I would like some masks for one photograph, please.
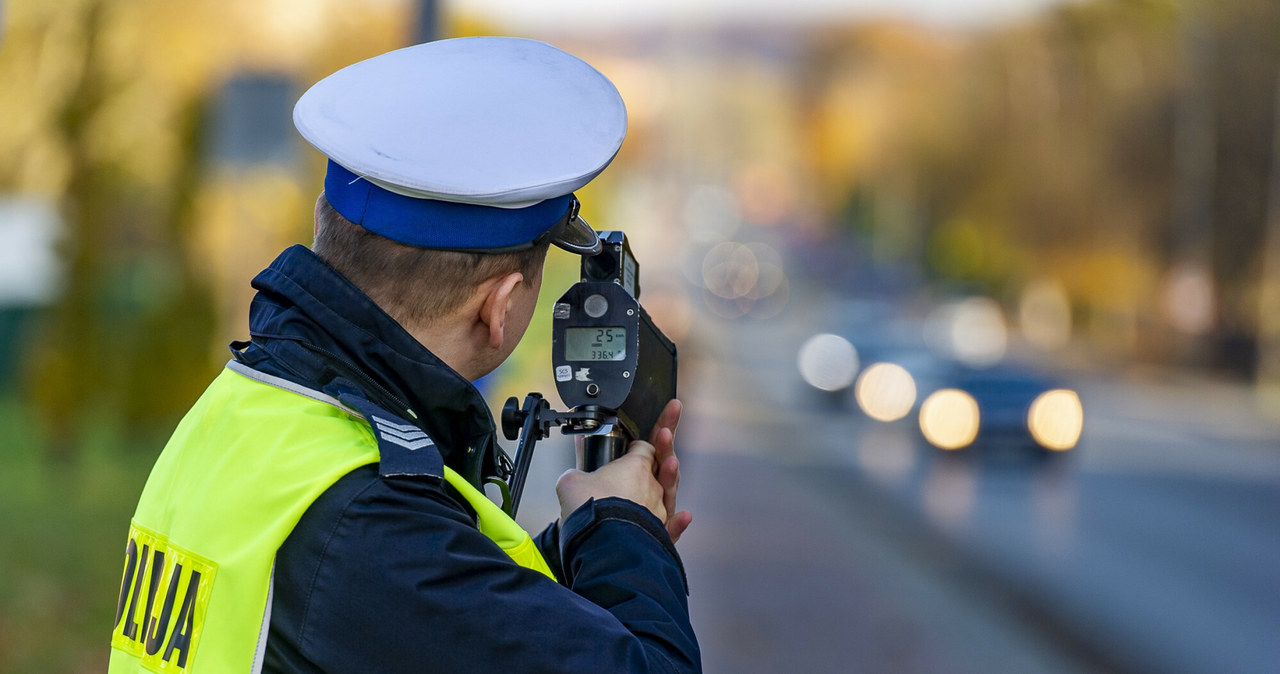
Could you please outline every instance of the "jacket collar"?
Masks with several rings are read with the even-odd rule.
[[[250,305],[251,352],[259,348],[280,371],[275,374],[321,390],[332,387],[336,381],[352,382],[374,403],[422,427],[431,436],[451,467],[478,483],[477,471],[493,475],[494,421],[486,403],[474,386],[423,346],[353,284],[304,246],[296,245],[285,250],[251,282],[258,293]]]

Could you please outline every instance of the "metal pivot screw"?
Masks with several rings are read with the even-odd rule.
[[[627,315],[629,316],[633,316],[635,312],[634,309],[628,309],[627,311]]]
[[[629,378],[630,378],[631,374],[629,371],[623,371],[622,375],[624,379]]]
[[[598,395],[600,390],[599,386],[595,383],[587,384],[586,391],[587,395],[594,397]]]

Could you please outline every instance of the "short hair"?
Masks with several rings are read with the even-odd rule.
[[[523,251],[493,254],[418,248],[387,239],[349,221],[334,209],[322,193],[316,208],[316,230],[313,250],[317,256],[348,279],[402,325],[409,326],[426,324],[444,317],[456,309],[485,281],[497,276],[519,271],[524,277],[524,284],[530,285],[544,262],[549,244],[542,244]]]

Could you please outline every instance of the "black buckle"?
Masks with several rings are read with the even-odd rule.
[[[537,236],[529,245],[530,249],[544,244],[548,244],[560,236],[566,226],[577,218],[580,210],[580,203],[575,195],[570,195],[571,199],[569,208],[559,221],[547,230]]]

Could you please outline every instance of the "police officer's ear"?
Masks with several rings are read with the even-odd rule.
[[[500,276],[494,277],[481,286],[480,290],[485,293],[478,320],[487,327],[489,346],[496,349],[504,344],[506,322],[513,305],[513,294],[523,281],[524,276],[516,271]]]

